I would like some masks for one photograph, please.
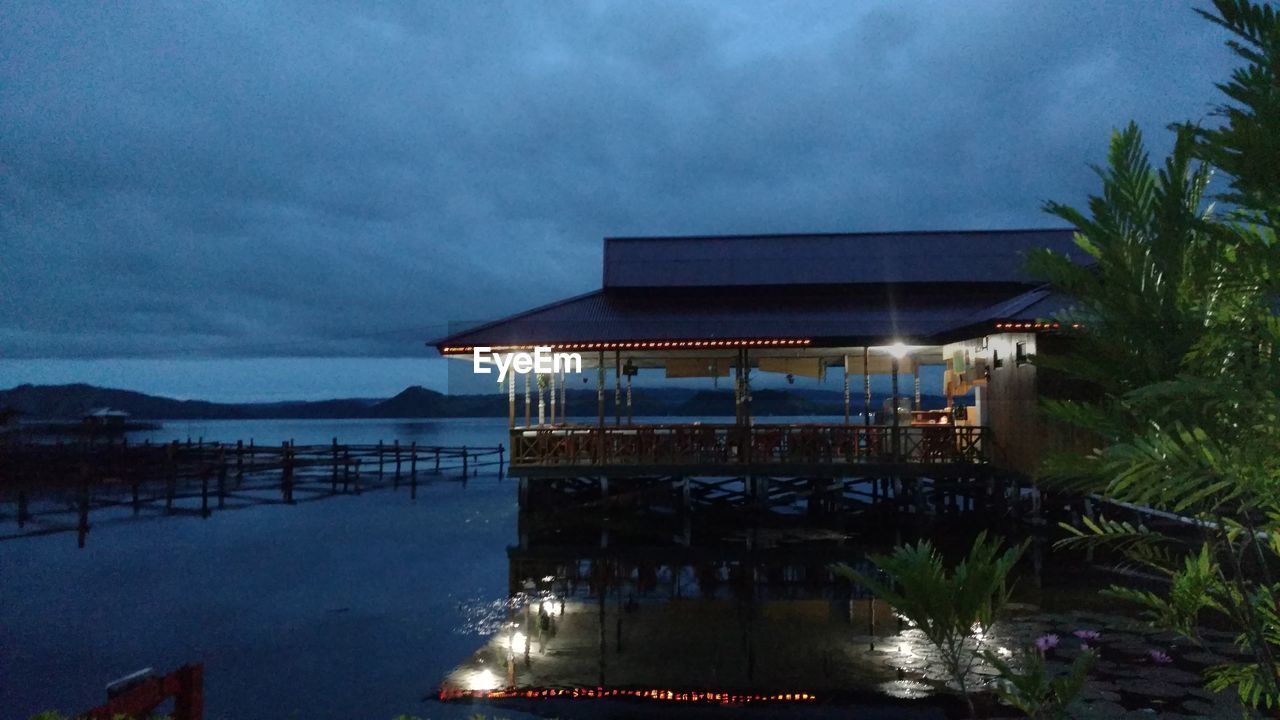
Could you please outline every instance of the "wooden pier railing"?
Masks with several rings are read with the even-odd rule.
[[[617,427],[569,426],[539,428],[516,428],[511,431],[511,462],[513,466],[577,465],[586,466],[632,465],[836,464],[841,463],[986,464],[986,428],[948,425],[908,426],[822,425],[764,425],[674,424]]]
[[[432,478],[463,481],[490,472],[501,478],[506,470],[505,447],[427,446],[396,441],[371,444],[340,444],[336,438],[331,443],[313,445],[236,443],[174,442],[162,444],[60,444],[0,443],[0,520],[16,520],[17,534],[0,534],[0,540],[33,534],[78,530],[80,546],[84,546],[91,511],[114,507],[130,509],[135,516],[147,511],[208,516],[215,509],[274,503],[292,504],[301,501],[377,489],[405,487],[414,498],[420,481]],[[57,521],[57,515],[78,514],[76,525]]]

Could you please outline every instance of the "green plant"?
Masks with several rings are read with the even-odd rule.
[[[1016,663],[1008,663],[996,653],[985,651],[982,657],[1000,673],[1000,681],[995,688],[997,694],[1003,701],[1036,720],[1067,718],[1072,704],[1078,697],[1085,684],[1089,671],[1096,658],[1094,652],[1084,651],[1078,654],[1065,673],[1054,674],[1049,670],[1043,654],[1033,647],[1024,651]]]
[[[975,710],[968,694],[968,677],[982,649],[982,639],[1008,601],[1012,588],[1008,576],[1026,548],[1026,543],[1002,550],[1003,542],[980,533],[966,557],[950,569],[929,541],[900,546],[888,555],[872,555],[871,562],[890,579],[861,573],[847,566],[835,566],[836,572],[865,587],[887,602],[924,634],[928,641],[938,649],[950,680],[959,688],[972,716]]]
[[[1274,8],[1241,0],[1214,0],[1216,14],[1200,13],[1235,36],[1228,46],[1245,62],[1221,88],[1232,103],[1216,109],[1224,124],[1213,129],[1179,125],[1176,145],[1162,172],[1153,172],[1134,126],[1114,136],[1101,196],[1091,198],[1088,214],[1050,203],[1047,209],[1077,225],[1079,245],[1097,261],[1091,269],[1068,268],[1061,257],[1039,254],[1031,267],[1077,302],[1061,319],[1086,324],[1087,330],[1066,353],[1038,361],[1089,386],[1091,398],[1046,403],[1048,415],[1087,432],[1092,450],[1055,455],[1043,467],[1044,480],[1120,503],[1177,514],[1190,521],[1179,533],[1106,517],[1086,518],[1062,545],[1112,548],[1126,560],[1164,574],[1169,584],[1160,592],[1113,587],[1110,594],[1139,604],[1152,622],[1196,641],[1205,614],[1215,614],[1236,630],[1236,647],[1249,658],[1209,669],[1207,686],[1216,691],[1231,689],[1251,708],[1280,708],[1280,467],[1280,251],[1276,224],[1280,214],[1280,27]],[[1210,165],[1225,172],[1231,181],[1230,210],[1219,218],[1202,206]]]

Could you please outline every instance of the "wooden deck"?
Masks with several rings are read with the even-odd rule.
[[[824,424],[755,425],[747,427],[730,424],[669,424],[605,427],[581,425],[511,429],[511,472],[518,475],[533,476],[570,472],[598,472],[605,470],[612,475],[643,474],[844,474],[856,465],[858,472],[901,469],[943,472],[987,464],[986,428],[948,425],[901,426]]]

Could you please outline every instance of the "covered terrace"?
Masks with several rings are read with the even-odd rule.
[[[740,473],[846,474],[853,465],[944,474],[991,462],[994,445],[984,396],[993,368],[1023,366],[1034,355],[1035,333],[1057,327],[1046,318],[1058,300],[1022,274],[1022,256],[1032,247],[1072,248],[1070,230],[937,233],[610,239],[606,241],[604,288],[445,337],[433,343],[443,356],[471,362],[476,347],[505,352],[544,348],[581,354],[584,372],[595,380],[597,415],[592,423],[566,417],[568,378],[564,372],[507,378],[512,472],[528,476],[586,473],[606,467],[611,475]],[[642,371],[671,378],[719,378],[733,387],[734,422],[635,423],[632,413],[633,379]],[[771,423],[752,413],[753,382],[770,374],[840,381],[844,416],[834,421]],[[873,406],[872,378],[889,377],[889,396]],[[922,390],[946,398],[943,407],[923,409]],[[921,388],[921,367],[939,367],[926,375],[941,386]],[[1034,405],[1034,396],[1002,399]]]

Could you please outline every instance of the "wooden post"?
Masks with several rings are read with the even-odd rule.
[[[871,393],[869,363],[869,347],[864,346],[863,353],[863,417],[865,454],[868,458],[872,453],[871,421]]]
[[[377,447],[378,469],[378,479],[380,484],[384,475],[383,459],[384,457],[384,448],[383,441],[379,440]],[[398,489],[398,480],[395,484],[395,489]]]
[[[524,373],[524,427],[528,428],[531,424],[531,402],[530,373]]]
[[[288,504],[293,504],[293,452],[289,443],[285,441],[282,445],[282,493],[284,501]]]
[[[437,446],[434,449],[434,473],[439,474],[440,470],[441,452],[441,448]]]
[[[416,500],[417,486],[416,457],[416,440],[412,444],[414,461],[413,459],[413,471],[411,472],[410,483],[410,493],[411,499]]]
[[[197,472],[199,473],[201,482],[201,516],[206,519],[210,514],[208,498],[209,492],[209,468],[202,458],[197,467]]]
[[[553,367],[553,372],[549,374],[548,381],[549,386],[550,408],[550,424],[553,428],[556,424],[557,408],[557,400],[556,375]]]
[[[621,368],[620,351],[615,350],[614,366],[615,374],[615,393],[614,398],[615,420],[615,427],[621,426],[621,412],[622,398],[621,377],[622,373]]]
[[[912,363],[914,386],[914,410],[921,410],[921,387],[919,373],[919,364],[916,358],[912,357]]]
[[[538,407],[538,427],[544,427],[545,423],[546,403],[546,392],[544,376],[538,374],[537,379]]]
[[[632,375],[626,375],[626,401],[628,426],[633,426],[633,410],[632,379]]]
[[[357,456],[354,460],[354,478],[355,492],[357,495],[361,494],[361,459]]]
[[[411,475],[416,476],[417,470],[416,468],[417,464],[417,450],[416,441],[411,441],[410,452],[411,456],[410,461],[410,469]]]
[[[337,479],[339,468],[339,449],[337,437],[333,437],[331,444],[331,458],[332,462],[331,473],[331,493],[336,492],[337,484]]]
[[[172,513],[177,479],[177,460],[178,444],[176,440],[169,446],[168,457],[168,475],[166,489],[166,513]]]
[[[508,409],[509,429],[515,428],[516,406],[516,400],[515,377],[515,373],[508,373]]]
[[[500,482],[503,479],[504,475],[504,447],[501,443],[498,447],[498,478]]]
[[[900,362],[898,356],[893,354],[891,367],[892,377],[891,407],[892,419],[892,456],[895,463],[900,461],[900,421],[898,409],[899,403],[899,376]]]
[[[398,482],[401,475],[401,454],[400,443],[398,439],[393,441],[393,447],[395,459],[395,477]]]
[[[462,469],[462,476],[464,483],[468,475],[468,454],[466,446],[462,446],[462,458],[463,462]]]
[[[847,427],[850,423],[850,394],[849,371],[849,359],[847,355],[842,355],[843,365],[843,392],[844,414],[844,425]]]
[[[597,463],[603,465],[604,463],[604,450],[605,446],[604,429],[604,382],[605,378],[604,361],[604,350],[598,352],[597,391],[598,421],[597,454]]]
[[[228,471],[228,467],[225,454],[225,450],[219,450],[219,471],[217,488],[218,500],[218,509],[225,509],[226,482]]]
[[[244,446],[242,440],[237,440],[236,461],[236,487],[239,488],[243,479],[243,458]]]

